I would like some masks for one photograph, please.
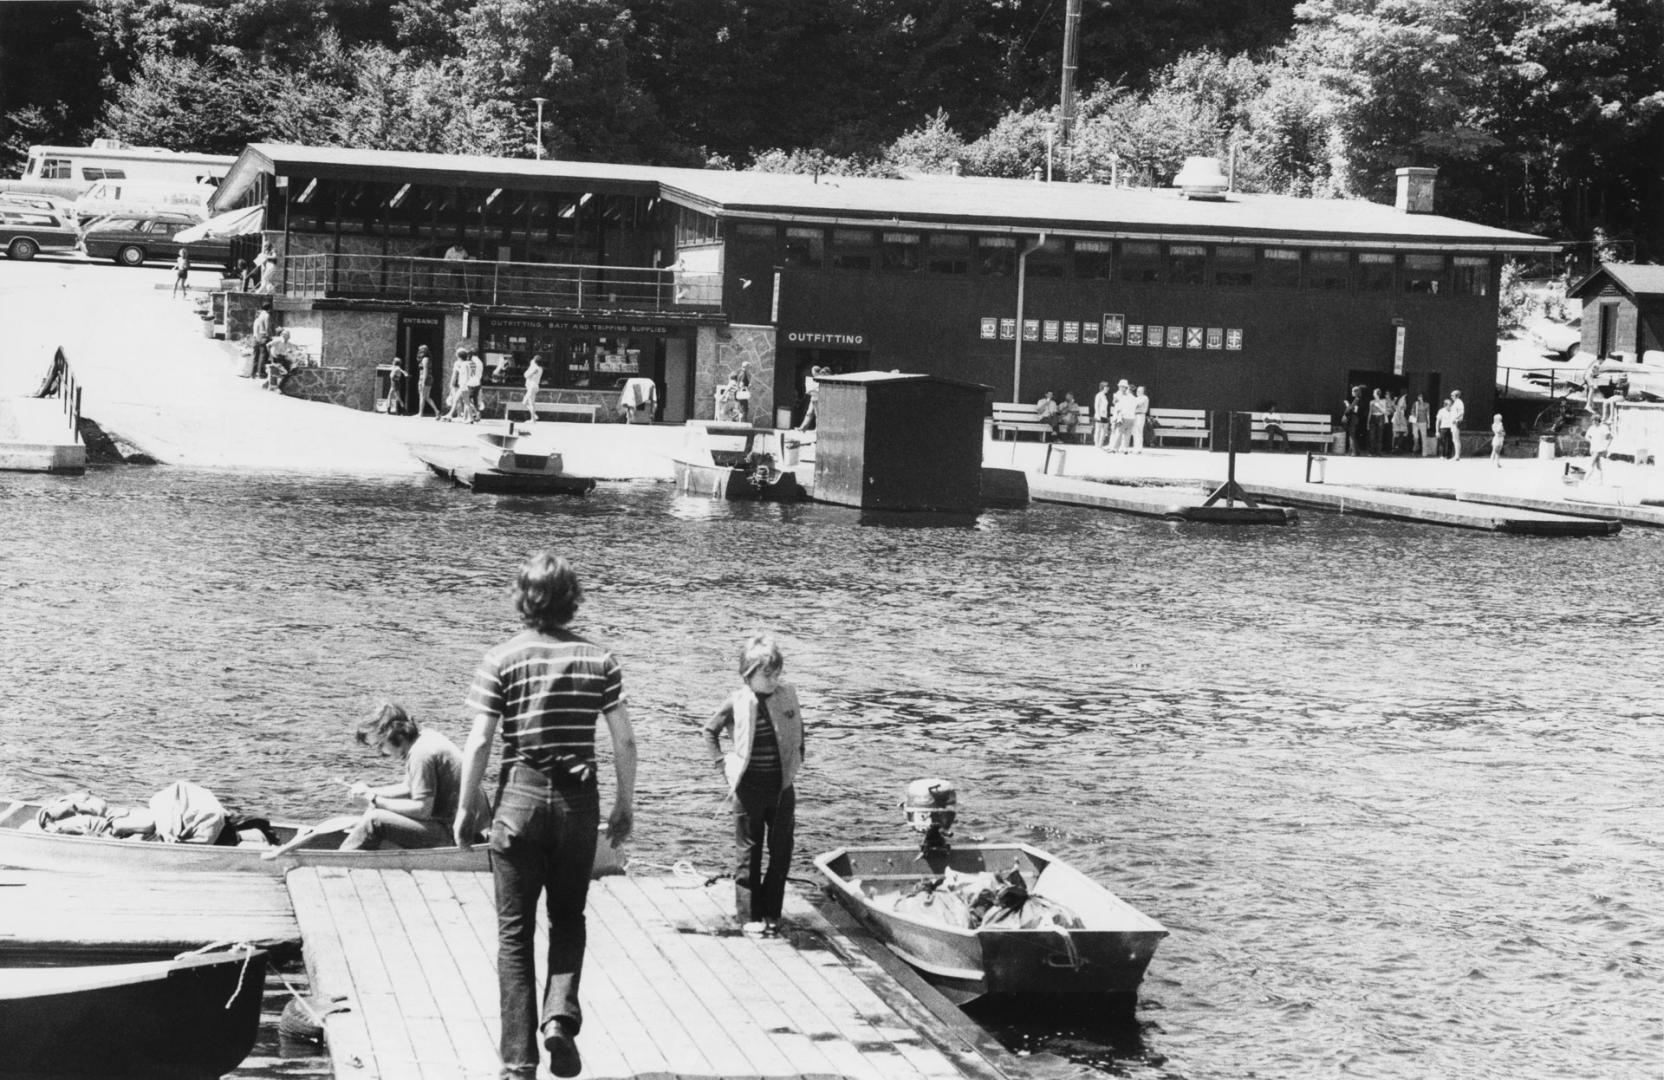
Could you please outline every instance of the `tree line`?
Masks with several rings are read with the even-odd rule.
[[[888,175],[922,171],[1025,177],[1047,167],[1047,124],[1056,122],[1064,0],[94,0],[81,4],[5,5],[0,164],[10,176],[29,143],[77,143],[101,135],[183,150],[235,153],[252,140],[529,157],[539,141],[550,158]],[[1649,262],[1664,253],[1664,3],[1641,0],[1083,0],[1076,128],[1050,155],[1058,178],[1151,187],[1168,184],[1187,155],[1229,160],[1238,190],[1390,200],[1396,166],[1439,167],[1439,212],[1570,241],[1582,252]],[[547,98],[541,131],[534,131],[535,97]]]

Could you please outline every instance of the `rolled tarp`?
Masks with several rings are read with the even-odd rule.
[[[226,212],[177,233],[174,240],[183,244],[195,243],[213,237],[227,238],[261,231],[264,204]]]

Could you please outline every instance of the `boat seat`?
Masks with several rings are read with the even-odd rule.
[[[25,803],[14,800],[0,812],[0,827],[13,827],[18,820],[25,818],[33,820],[37,808]]]

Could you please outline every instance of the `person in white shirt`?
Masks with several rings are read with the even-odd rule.
[[[1465,407],[1459,390],[1452,390],[1450,397],[1450,422],[1452,453],[1452,460],[1460,460],[1461,454],[1461,430],[1462,422],[1465,416]]]
[[[1107,381],[1101,381],[1093,402],[1092,418],[1093,422],[1093,442],[1098,449],[1104,449],[1109,437],[1110,413],[1110,404],[1109,385]]]
[[[1132,397],[1131,444],[1131,452],[1137,454],[1142,452],[1147,421],[1150,408],[1150,400],[1144,386],[1139,385]]]
[[[1604,482],[1604,461],[1607,460],[1613,439],[1613,429],[1602,419],[1598,417],[1586,431],[1590,449],[1590,465],[1585,478],[1585,482],[1592,482],[1598,477]]]

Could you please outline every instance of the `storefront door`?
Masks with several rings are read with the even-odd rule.
[[[434,391],[434,401],[442,402],[445,395],[437,391],[437,381],[440,377],[444,352],[444,328],[442,316],[401,314],[397,332],[396,355],[403,359],[406,372],[404,411],[406,415],[416,414],[425,390]],[[426,388],[416,385],[421,370],[416,358],[419,348],[425,345],[435,362],[430,365],[429,381],[432,385]]]

